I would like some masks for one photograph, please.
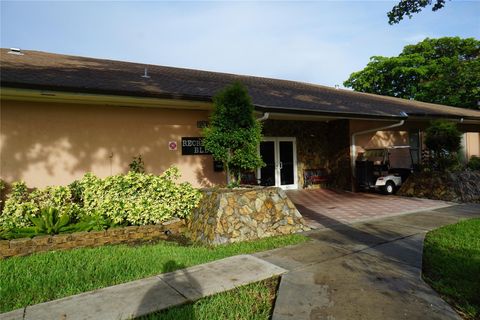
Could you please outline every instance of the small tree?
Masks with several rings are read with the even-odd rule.
[[[443,120],[437,120],[432,122],[426,131],[425,144],[432,154],[431,162],[434,170],[435,169],[442,172],[458,163],[457,154],[461,147],[461,137],[462,133],[459,131],[454,123]]]
[[[261,123],[256,120],[253,113],[254,109],[251,99],[245,87],[240,82],[235,82],[218,93],[214,98],[214,109],[210,119],[210,123],[208,127],[204,129],[204,145],[206,149],[212,153],[215,160],[222,162],[227,174],[227,185],[240,184],[242,170],[253,170],[264,165],[262,160],[258,152],[258,147],[261,140]]]

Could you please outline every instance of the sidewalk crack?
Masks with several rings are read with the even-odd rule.
[[[176,288],[171,285],[166,281],[159,276],[158,277],[159,279],[169,287],[172,289],[182,297],[186,299],[188,302],[192,302],[194,301],[190,299],[181,292]]]

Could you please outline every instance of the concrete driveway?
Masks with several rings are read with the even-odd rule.
[[[311,190],[295,190],[287,191],[287,195],[291,199],[310,226],[314,228],[320,228],[329,227],[333,225],[366,221],[378,218],[389,217],[402,214],[426,210],[432,210],[452,205],[452,203],[434,200],[393,196],[389,196],[372,193],[355,193],[343,191],[338,191],[326,189],[315,189]]]

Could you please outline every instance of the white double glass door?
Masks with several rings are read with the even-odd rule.
[[[297,189],[297,166],[296,139],[293,137],[279,137],[271,138],[264,138],[260,145],[259,152],[266,166],[258,169],[257,175],[260,180],[261,185],[266,186],[276,186],[285,189]]]

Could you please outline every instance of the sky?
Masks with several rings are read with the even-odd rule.
[[[109,59],[284,79],[315,83],[329,86],[342,85],[352,72],[360,70],[365,67],[371,56],[397,56],[405,45],[417,43],[427,37],[459,36],[480,38],[480,1],[447,1],[445,8],[433,13],[429,7],[397,25],[388,25],[386,13],[394,6],[395,1],[271,1],[255,2],[237,1],[195,2],[179,1],[175,2],[153,1],[148,2],[132,1],[67,1],[47,2],[5,1],[1,0],[0,46]]]

